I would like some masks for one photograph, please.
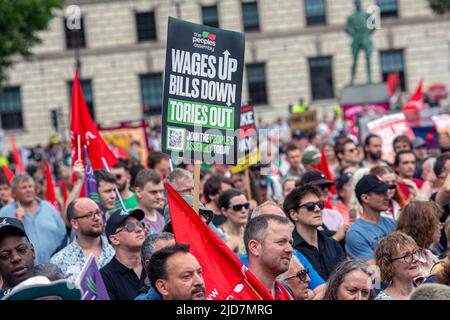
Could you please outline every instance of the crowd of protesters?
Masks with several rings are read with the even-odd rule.
[[[359,300],[450,299],[450,139],[447,133],[439,135],[436,147],[419,137],[412,140],[406,136],[398,136],[393,143],[394,154],[390,163],[382,152],[383,138],[370,133],[362,142],[347,132],[338,132],[327,124],[308,134],[299,130],[292,131],[281,120],[270,126],[280,132],[281,144],[267,143],[265,152],[272,161],[251,166],[247,172],[231,173],[231,167],[219,164],[201,166],[199,216],[263,284],[275,299],[318,300]],[[95,170],[98,197],[80,197],[86,172],[81,160],[71,167],[70,149],[54,136],[48,147],[32,148],[25,156],[26,173],[17,174],[10,182],[4,174],[0,174],[0,279],[1,297],[8,299],[21,284],[31,280],[44,283],[77,278],[90,255],[94,256],[111,300],[178,300],[205,299],[207,285],[202,276],[202,263],[191,253],[189,246],[175,242],[164,183],[168,183],[193,207],[194,193],[193,164],[178,163],[165,154],[153,149],[144,166],[131,159],[123,159],[110,170]],[[46,201],[45,162],[50,162],[60,201],[60,210]],[[318,169],[322,147],[334,179]],[[8,159],[1,157],[0,161],[8,166]]]

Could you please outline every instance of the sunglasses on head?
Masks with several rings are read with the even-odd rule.
[[[122,227],[118,229],[115,233],[116,234],[124,230],[125,230],[130,233],[134,232],[136,229],[137,226],[143,230],[147,229],[146,228],[145,224],[143,222],[139,221],[140,222],[129,222]]]
[[[308,202],[303,204],[298,207],[299,209],[303,207],[304,207],[309,211],[315,211],[313,210],[317,207],[315,206],[319,207],[320,210],[324,209],[324,205],[325,205],[324,201],[320,200],[321,201],[313,202]]]
[[[309,273],[309,269],[305,269],[298,271],[296,275],[286,278],[283,280],[288,280],[294,278],[298,278],[300,281],[305,282]]]
[[[230,206],[230,209],[231,207],[233,211],[240,211],[243,209],[241,208],[249,209],[250,204],[247,202],[248,203],[241,204]]]

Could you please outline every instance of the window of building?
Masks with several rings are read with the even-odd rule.
[[[155,18],[155,13],[152,11],[148,12],[136,12],[136,20],[137,36],[138,42],[153,41],[157,39],[156,27]]]
[[[80,83],[84,99],[91,117],[95,123],[95,110],[93,98],[92,81],[93,80],[87,79],[83,79],[85,80],[80,80]],[[69,101],[71,101],[73,84],[73,81],[69,81],[68,87],[69,91]]]
[[[381,18],[396,17],[398,16],[398,5],[397,0],[377,0],[378,7],[379,5]]]
[[[325,0],[305,0],[305,8],[306,22],[307,26],[323,25],[326,24]]]
[[[85,33],[83,16],[80,19],[79,29],[77,29],[77,27],[74,23],[74,25],[70,24],[70,20],[68,25],[68,23],[67,17],[66,19],[65,17],[63,21],[64,25],[66,44],[66,49],[85,48],[86,46]]]
[[[202,20],[204,25],[208,25],[209,26],[219,28],[219,22],[218,9],[217,5],[214,5],[210,6],[202,6]]]
[[[383,81],[387,81],[389,74],[392,73],[398,72],[399,74],[401,90],[406,92],[405,71],[403,53],[402,49],[398,50],[388,50],[380,52],[380,57],[382,76]]]
[[[16,86],[17,87],[10,87],[4,88],[2,92],[0,92],[0,109],[1,123],[1,127],[6,130],[11,129],[19,129],[23,128],[22,107],[20,87]]]
[[[248,83],[249,97],[253,105],[264,104],[268,104],[266,84],[265,65],[264,63],[256,63],[254,64],[247,64],[247,71]]]
[[[143,111],[145,116],[148,116],[161,114],[162,104],[162,96],[163,92],[162,81],[162,73],[154,73],[150,74],[141,75],[140,78],[141,94],[143,106]]]
[[[313,100],[328,99],[334,98],[334,91],[332,71],[332,57],[317,57],[308,59],[309,61],[309,66],[311,86],[311,95]]]
[[[243,2],[242,5],[242,11],[243,21],[244,31],[248,32],[249,31],[260,31],[259,22],[258,6],[256,1],[253,2]]]

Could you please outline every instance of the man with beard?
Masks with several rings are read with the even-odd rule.
[[[375,134],[370,134],[365,138],[364,149],[364,160],[362,163],[362,167],[368,168],[372,168],[373,166],[382,165],[389,165],[385,161],[381,159],[382,155],[382,141],[381,137]]]
[[[374,252],[379,239],[393,232],[395,228],[395,220],[381,215],[381,213],[387,211],[389,207],[389,199],[387,193],[389,186],[377,176],[373,174],[369,174],[360,179],[355,188],[356,196],[363,209],[361,215],[350,228],[347,233],[346,240],[346,250],[348,255],[352,258],[365,260],[370,265],[375,264]]]
[[[202,273],[202,269],[196,257],[189,252],[189,246],[182,244],[175,244],[175,245],[164,248],[154,253],[150,259],[149,276],[152,287],[155,288],[163,300],[205,300],[205,285]]]
[[[283,209],[287,216],[294,223],[295,228],[292,234],[294,248],[302,253],[312,265],[322,278],[326,280],[339,262],[345,259],[345,254],[340,244],[335,240],[327,236],[324,232],[317,229],[323,225],[323,216],[324,202],[321,198],[322,194],[316,185],[306,184],[308,185],[302,185],[292,191],[286,198],[283,204]]]
[[[107,265],[100,270],[101,275],[103,279],[108,293],[111,300],[133,300],[138,294],[140,288],[144,286],[147,274],[143,265],[141,254],[141,248],[145,240],[147,233],[145,225],[142,221],[145,215],[143,211],[139,209],[135,209],[131,212],[121,211],[117,211],[112,214],[106,224],[105,232],[108,239],[115,251],[115,255]]]
[[[104,237],[102,237],[103,227],[103,223],[102,214],[96,203],[92,200],[88,198],[79,198],[70,203],[67,208],[67,216],[72,228],[76,233],[76,239],[66,247],[54,255],[50,262],[60,267],[65,277],[75,281],[85,264],[88,257],[93,254],[99,268],[104,267],[111,260],[114,255],[114,250]]]
[[[287,271],[289,267],[293,252],[292,241],[292,226],[287,218],[276,215],[268,214],[258,216],[250,220],[245,229],[244,236],[244,241],[248,257],[248,268],[261,282],[276,300],[292,300],[292,296],[288,292],[276,279],[280,275]]]
[[[3,284],[0,288],[0,299],[4,296],[8,294],[10,290],[20,283],[34,275],[34,267],[35,251],[27,236],[23,225],[18,219],[12,218],[0,218],[0,273],[3,280]]]
[[[116,163],[111,170],[111,173],[115,176],[116,180],[116,185],[120,194],[126,209],[131,210],[138,206],[138,201],[135,194],[130,189],[130,184],[131,176],[128,168],[125,163],[121,162]]]

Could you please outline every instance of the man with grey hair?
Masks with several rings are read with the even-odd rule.
[[[289,267],[293,252],[292,242],[293,244],[292,234],[293,226],[286,217],[270,214],[265,215],[261,215],[249,221],[245,229],[244,236],[244,241],[248,257],[248,268],[261,282],[273,296],[275,300],[292,300],[292,296],[288,292],[276,279],[280,275],[287,271]]]
[[[33,243],[36,255],[35,264],[48,263],[52,255],[64,247],[67,241],[67,233],[65,224],[60,214],[53,205],[46,201],[36,197],[35,184],[33,178],[27,174],[19,174],[14,177],[11,183],[12,190],[15,200],[3,207],[0,211],[0,217],[16,218],[22,221],[26,232],[32,244]]]
[[[181,195],[189,195],[194,196],[194,182],[193,178],[192,173],[184,169],[176,168],[166,177],[166,181]]]
[[[432,283],[428,284],[429,283],[418,286],[410,295],[409,300],[450,300],[450,287],[440,284]]]
[[[153,254],[157,251],[170,246],[175,245],[175,239],[173,234],[169,232],[163,232],[156,234],[150,234],[145,240],[141,249],[141,256],[145,270],[148,272],[150,264],[150,260]],[[139,291],[140,294],[134,300],[160,300],[160,295],[156,291],[151,285],[149,278],[147,277],[145,282],[145,286],[141,289]]]
[[[282,216],[286,216],[285,215],[283,211],[274,201],[270,200],[268,200],[258,206],[253,210],[251,215],[251,219],[264,214],[274,214]]]

